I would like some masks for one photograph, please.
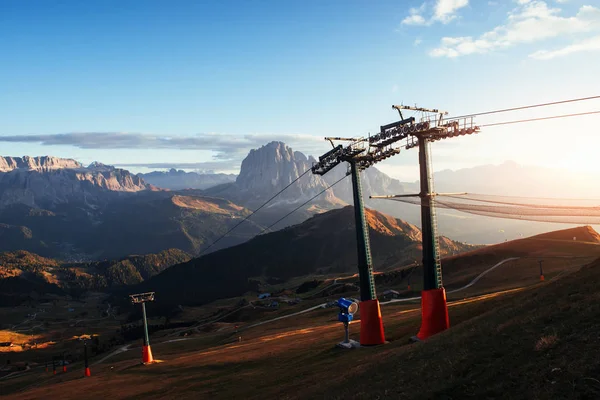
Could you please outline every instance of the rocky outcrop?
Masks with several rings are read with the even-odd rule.
[[[73,169],[82,168],[82,165],[78,162],[72,159],[65,159],[56,157],[48,156],[33,157],[29,156],[19,157],[4,157],[0,156],[0,172],[9,172],[17,169],[42,172],[60,169]]]
[[[0,207],[16,204],[24,204],[28,206],[52,209],[56,205],[75,201],[91,206],[101,204],[109,192],[136,192],[148,189],[148,185],[139,177],[124,170],[95,163],[86,168],[75,160],[44,156],[40,157],[0,157]]]
[[[312,164],[303,153],[296,151],[281,142],[272,142],[260,148],[251,150],[247,157],[242,162],[240,173],[236,180],[236,187],[240,191],[240,195],[250,201],[267,199],[284,188],[311,168]],[[296,183],[291,186],[276,199],[275,203],[296,203],[306,201],[328,187],[327,183],[319,176],[309,172]],[[339,203],[332,191],[328,190],[319,201],[323,202]]]
[[[235,184],[215,188],[209,191],[212,195],[226,197],[237,203],[252,208],[258,206],[292,182],[312,167],[316,160],[313,156],[307,156],[300,152],[294,150],[281,142],[272,142],[260,148],[252,150],[242,162],[241,169]],[[272,205],[294,204],[304,202],[332,185],[344,176],[347,171],[347,163],[342,163],[324,176],[314,175],[310,171],[296,183],[287,189],[273,201]],[[363,191],[365,198],[373,194],[395,194],[404,192],[403,188],[399,181],[391,178],[374,168],[370,168],[361,174]],[[340,182],[317,198],[311,203],[321,207],[314,210],[330,209],[353,203],[351,180],[347,179]]]

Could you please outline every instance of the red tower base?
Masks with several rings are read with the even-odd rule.
[[[360,335],[360,345],[379,345],[385,343],[385,338],[382,318],[379,301],[375,299],[375,300],[360,301],[360,314],[361,318]]]
[[[91,376],[91,372],[89,367],[86,367],[85,370],[84,375],[85,377],[89,377]]]
[[[540,275],[540,281],[544,281],[545,280],[544,275]]]
[[[67,372],[67,368],[66,365],[63,365],[63,372]]]
[[[151,349],[150,345],[144,345],[143,348],[143,363],[150,363],[154,361],[153,358]]]
[[[444,287],[439,289],[435,289],[422,291],[421,307],[422,309],[422,322],[420,330],[417,335],[418,339],[423,340],[433,335],[449,328],[449,318],[445,291]]]

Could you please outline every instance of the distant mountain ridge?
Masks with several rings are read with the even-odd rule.
[[[222,184],[234,182],[237,176],[233,174],[213,173],[204,173],[188,172],[172,168],[168,171],[153,171],[149,173],[138,173],[137,175],[145,181],[157,187],[174,190],[191,189],[207,189]]]
[[[87,168],[75,160],[47,156],[37,157],[0,157],[0,208],[16,204],[24,204],[31,207],[43,208],[52,210],[56,205],[76,202],[86,207],[96,207],[108,201],[107,197],[116,193],[129,193],[150,190],[151,186],[146,184],[143,180],[127,171],[98,163],[93,163]]]
[[[84,167],[80,163],[72,159],[66,159],[50,156],[43,156],[33,157],[29,156],[17,157],[6,157],[0,156],[0,172],[9,172],[18,169],[26,170],[45,171],[68,168],[74,169]]]

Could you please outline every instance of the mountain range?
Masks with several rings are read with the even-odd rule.
[[[207,176],[176,171],[135,175],[126,170],[95,162],[86,167],[74,160],[51,157],[1,157],[0,163],[0,250],[27,250],[46,256],[75,261],[122,257],[131,254],[156,253],[169,248],[177,248],[196,255],[271,197],[291,183],[298,180],[266,207],[213,247],[210,251],[244,242],[253,237],[284,215],[323,191],[324,193],[271,229],[275,229],[302,222],[314,214],[344,206],[352,202],[349,178],[328,190],[330,184],[346,174],[344,167],[340,166],[325,177],[314,175],[309,171],[314,159],[292,149],[281,142],[272,142],[262,147],[251,151],[243,162],[240,174],[231,182],[209,187],[213,183],[233,180],[232,175],[214,174]],[[390,190],[401,190],[400,183],[373,169],[364,175],[363,184],[369,191],[384,193]],[[158,187],[145,181],[144,175],[158,183],[176,175],[171,189]],[[195,187],[208,187],[204,190],[195,188],[177,190],[192,181]]]
[[[172,168],[168,171],[154,171],[147,173],[138,173],[137,176],[141,178],[146,182],[155,186],[162,188],[174,190],[191,189],[205,189],[222,184],[234,182],[237,176],[233,174],[213,173],[206,173],[188,172]]]
[[[245,242],[275,223],[273,230],[300,223],[316,214],[353,204],[350,178],[343,179],[347,171],[346,165],[342,164],[323,176],[311,174],[310,168],[316,160],[280,142],[272,142],[249,152],[237,176],[221,174],[199,174],[174,171],[135,175],[126,170],[96,162],[86,166],[74,160],[51,157],[0,157],[0,251],[27,250],[46,256],[75,261],[122,257],[132,254],[156,253],[171,248],[178,248],[192,255],[198,254],[272,197],[271,202],[212,247],[211,251]],[[561,196],[595,193],[589,176],[570,179],[565,172],[549,174],[545,169],[522,167],[512,162],[496,166],[484,166],[455,171],[441,171],[435,174],[435,188],[438,192],[462,190],[477,193],[495,194],[508,193],[514,195],[527,194],[531,196],[554,194]],[[494,243],[569,226],[483,217],[450,210],[438,209],[439,234],[458,240],[473,243]],[[418,183],[400,182],[372,167],[362,173],[362,185],[366,206],[420,227],[420,211],[418,206],[367,198],[371,195],[412,193],[418,191]],[[538,186],[546,187],[569,189],[551,192],[536,190]],[[144,175],[158,184],[162,179],[162,187],[146,182]],[[289,214],[282,222],[277,221]]]

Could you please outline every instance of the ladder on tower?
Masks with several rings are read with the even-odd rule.
[[[443,286],[442,279],[442,268],[441,263],[440,248],[439,237],[437,227],[437,214],[434,202],[434,197],[431,200],[431,221],[434,234],[433,241],[433,245],[435,269],[436,273],[437,287],[440,288]]]

